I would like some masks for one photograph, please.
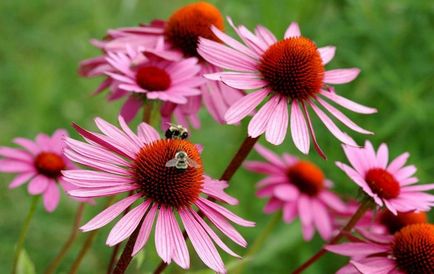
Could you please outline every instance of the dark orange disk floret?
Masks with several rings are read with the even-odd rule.
[[[34,164],[39,173],[40,173],[48,177],[55,178],[56,178],[61,175],[61,171],[65,169],[65,163],[63,159],[58,155],[54,153],[50,152],[41,152],[41,153],[37,155],[34,161]]]
[[[376,194],[381,198],[388,199],[392,199],[397,197],[400,193],[400,185],[398,181],[394,177],[394,176],[384,169],[380,168],[373,168],[367,171],[365,176],[365,180],[372,191]]]
[[[224,28],[224,22],[223,17],[218,9],[211,4],[204,2],[197,2],[185,6],[175,12],[168,21],[165,30],[165,35],[168,41],[176,48],[180,49],[186,56],[190,57],[192,56],[199,57],[197,50],[198,37],[201,37],[216,41],[220,41],[213,33],[210,28],[213,25],[222,31]]]
[[[383,210],[379,216],[379,222],[384,225],[388,229],[389,233],[393,234],[398,231],[402,228],[409,225],[413,224],[422,223],[428,223],[427,214],[424,212],[398,212],[397,216],[388,210]]]
[[[405,227],[395,234],[393,243],[392,244],[392,253],[396,260],[399,269],[408,274],[425,274],[434,273],[434,225],[430,224],[413,224]]]
[[[134,175],[136,182],[140,185],[145,197],[152,199],[155,203],[176,208],[180,208],[192,205],[196,200],[201,192],[204,178],[203,173],[204,173],[199,152],[195,145],[186,140],[176,139],[162,139],[143,146],[137,155],[134,164]],[[175,158],[176,152],[183,151],[187,153],[189,159],[193,160],[197,165],[195,168],[190,166],[186,169],[179,169],[175,167],[167,167],[166,163]]]
[[[258,68],[264,79],[272,90],[277,93],[293,99],[306,99],[318,93],[323,85],[324,73],[324,67],[320,56],[316,46],[312,41],[304,37],[292,37],[280,41],[269,47],[265,53],[261,57],[260,63]]]
[[[300,161],[289,168],[287,174],[291,183],[293,183],[301,192],[311,196],[316,196],[324,187],[324,175],[322,171],[317,166],[310,162],[306,161]]]
[[[136,81],[139,86],[144,89],[148,91],[162,91],[166,90],[170,87],[171,83],[171,79],[168,73],[164,70],[160,68],[153,66],[144,66],[138,68],[136,74]]]

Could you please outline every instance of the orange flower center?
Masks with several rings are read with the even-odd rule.
[[[224,20],[219,10],[214,6],[205,2],[197,2],[185,6],[175,12],[170,18],[165,29],[165,35],[167,39],[174,47],[179,49],[187,56],[193,56],[200,57],[197,52],[197,47],[198,37],[202,37],[216,41],[220,41],[213,33],[210,28],[212,24],[219,29],[224,30]]]
[[[259,66],[259,70],[271,89],[276,92],[292,99],[306,99],[318,93],[323,85],[324,69],[320,55],[315,44],[310,40],[304,37],[294,37],[279,41],[267,49],[267,51],[262,55]]]
[[[365,174],[365,179],[371,190],[381,198],[388,199],[392,199],[397,197],[400,193],[400,185],[393,175],[387,171],[381,168],[372,168]]]
[[[402,228],[409,225],[413,224],[422,223],[426,223],[428,222],[427,218],[427,214],[424,212],[398,212],[398,215],[395,215],[387,210],[385,210],[380,214],[379,219],[380,223],[384,225],[388,229],[389,233],[393,234],[398,231]]]
[[[136,81],[139,86],[144,89],[150,91],[162,91],[166,90],[170,87],[171,83],[171,79],[168,73],[164,70],[160,68],[152,66],[144,66],[138,68],[136,75]]]
[[[190,206],[195,202],[201,192],[203,183],[203,169],[200,155],[196,147],[188,141],[180,139],[161,139],[142,147],[136,157],[133,168],[136,181],[140,185],[143,192],[146,197],[151,199],[158,204],[178,208]],[[174,166],[167,167],[166,163],[174,158],[179,151],[184,151],[188,156],[189,159],[195,162],[198,166],[194,167],[189,165],[186,169],[181,169]]]
[[[307,161],[300,161],[289,168],[287,174],[291,183],[295,185],[300,191],[308,195],[313,196],[317,195],[324,187],[324,175],[322,171],[318,167],[312,163]]]
[[[48,177],[55,178],[61,176],[61,171],[65,169],[66,166],[64,160],[58,155],[54,153],[50,152],[41,152],[41,153],[37,155],[34,161],[34,164],[38,172]]]
[[[405,227],[395,234],[394,241],[392,245],[392,253],[396,260],[398,267],[406,273],[418,274],[423,273],[434,273],[434,225],[430,224],[415,224]]]

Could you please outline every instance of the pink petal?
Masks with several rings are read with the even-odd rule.
[[[133,249],[132,256],[135,256],[144,246],[147,242],[149,238],[149,236],[151,232],[154,221],[157,208],[156,204],[153,207],[152,205],[145,217],[143,223],[141,227],[136,241]]]
[[[44,192],[47,188],[49,184],[52,179],[50,179],[43,175],[36,175],[30,182],[28,185],[28,192],[33,195],[38,195]]]
[[[269,162],[277,166],[278,167],[285,168],[286,166],[286,165],[279,156],[274,153],[263,146],[259,144],[256,144],[255,146],[255,150],[264,158]]]
[[[348,99],[338,95],[336,93],[322,90],[320,94],[324,96],[333,101],[339,105],[352,111],[357,113],[368,114],[376,113],[378,111],[374,108],[370,108],[354,102]]]
[[[267,86],[267,82],[264,81],[259,74],[248,73],[234,72],[219,72],[217,73],[204,75],[207,79],[220,80],[227,85],[233,88],[245,90],[263,88]]]
[[[7,147],[0,147],[0,156],[6,157],[10,159],[28,162],[32,162],[33,158],[31,154],[27,153],[27,152],[20,149],[11,148]]]
[[[95,120],[97,127],[107,136],[123,145],[123,147],[129,150],[132,154],[136,153],[141,149],[121,130],[115,126],[102,119],[98,117]]]
[[[225,244],[222,241],[217,235],[208,225],[194,210],[190,210],[190,212],[198,223],[199,223],[206,232],[216,244],[226,252],[231,255],[235,257],[240,258],[240,256],[234,252]]]
[[[281,168],[277,167],[276,166],[269,163],[267,163],[256,161],[249,161],[244,164],[244,166],[245,168],[251,171],[258,172],[256,173],[261,173],[273,175],[277,175],[282,173],[284,172]]]
[[[138,127],[138,137],[146,144],[153,142],[156,140],[160,139],[160,137],[157,131],[151,126],[145,123],[141,123]]]
[[[214,26],[211,26],[211,29],[214,34],[222,41],[229,46],[236,50],[256,59],[260,57],[259,56],[249,48],[239,42],[226,34]]]
[[[324,206],[319,202],[313,198],[312,203],[312,209],[314,213],[313,220],[314,223],[318,231],[322,238],[326,240],[330,238],[332,235],[332,222],[331,217]]]
[[[80,198],[89,198],[102,197],[109,196],[133,190],[135,190],[139,187],[135,185],[119,185],[119,186],[97,188],[95,188],[77,189],[69,191],[69,195]]]
[[[291,122],[290,120],[292,138],[296,147],[305,154],[308,154],[310,146],[310,138],[307,125],[302,112],[299,107],[297,99],[292,101],[291,108]]]
[[[325,160],[328,158],[326,156],[320,147],[316,139],[315,133],[313,127],[306,105],[302,102],[301,102],[303,109],[303,111],[306,116],[309,132],[311,137],[314,144],[314,147],[318,154]]]
[[[120,114],[125,120],[128,123],[133,120],[134,116],[135,117],[139,110],[143,105],[144,104],[143,101],[139,100],[138,100],[133,96],[129,96],[128,98],[123,105],[121,109]]]
[[[330,84],[342,84],[350,82],[356,78],[359,74],[360,73],[360,69],[356,68],[352,68],[350,69],[337,69],[326,71],[324,74],[324,82]]]
[[[292,222],[297,216],[297,204],[296,202],[292,202],[290,203],[285,203],[285,204],[283,208],[283,219],[287,224],[292,223]]]
[[[266,28],[260,25],[259,24],[256,28],[255,33],[266,45],[270,46],[277,42],[277,40],[273,33],[272,33]]]
[[[387,273],[397,267],[396,263],[392,260],[391,259],[387,259],[387,257],[380,257],[382,258],[374,261],[376,262],[369,262],[361,263],[354,261],[350,261],[350,262],[356,269],[362,273],[376,274],[380,274]]]
[[[214,41],[203,38],[199,38],[198,52],[204,59],[213,64],[222,68],[231,70],[240,71],[256,71],[257,62],[244,54],[226,46]]]
[[[141,194],[135,194],[119,201],[107,208],[89,221],[84,225],[80,227],[80,231],[81,230],[85,232],[97,229],[103,227],[114,219],[138,199],[141,197]]]
[[[386,169],[388,161],[388,154],[389,154],[387,145],[383,143],[382,143],[379,148],[377,154],[377,164],[381,167],[385,169]]]
[[[292,22],[285,32],[284,37],[284,38],[297,37],[301,36],[300,28],[296,22]]]
[[[387,168],[388,171],[393,174],[403,167],[410,155],[407,151],[396,158],[391,162]]]
[[[188,210],[182,209],[179,213],[185,229],[189,237],[194,248],[201,259],[205,264],[213,270],[220,273],[226,273],[223,262],[214,245],[209,237],[202,227],[195,220],[191,214]]]
[[[336,48],[337,47],[331,46],[325,46],[327,47],[318,48],[319,53],[321,57],[323,64],[324,65],[325,65],[330,62],[333,58],[335,54]]]
[[[279,98],[277,97],[272,97],[268,102],[263,105],[260,109],[253,117],[249,123],[248,128],[248,132],[249,136],[255,138],[259,136],[265,131],[270,120],[273,115],[272,115],[276,108],[279,102]]]
[[[381,245],[373,243],[342,243],[344,244],[332,245],[328,245],[324,248],[329,251],[340,255],[353,257],[354,256],[368,256],[373,254],[380,253],[388,251],[389,247],[388,245]]]
[[[107,245],[112,246],[116,245],[130,236],[138,226],[150,204],[149,199],[136,207],[130,211],[124,216],[119,220],[110,232],[106,242]]]
[[[214,210],[233,222],[246,227],[251,227],[255,226],[255,222],[248,221],[236,215],[225,208],[215,203],[201,197],[200,196],[196,203],[196,204],[201,210],[203,207],[207,207]]]
[[[162,206],[159,211],[156,224],[155,233],[155,244],[157,252],[164,262],[169,264],[171,261],[171,257],[173,249],[174,244],[172,236],[171,226],[170,222],[166,216],[171,209],[168,209],[164,206]]]
[[[21,146],[30,152],[31,154],[36,155],[41,152],[41,148],[39,148],[37,144],[31,140],[24,138],[16,138],[12,141],[17,144]]]
[[[283,184],[282,185],[276,186],[273,191],[275,197],[276,197],[282,200],[283,201],[288,202],[293,201],[298,198],[299,194],[299,192],[293,187],[289,185]]]
[[[353,146],[357,146],[357,145],[351,137],[345,133],[341,131],[329,117],[313,103],[311,101],[310,103],[311,107],[318,116],[323,123],[327,128],[337,139],[346,144]]]
[[[43,195],[43,203],[45,208],[48,212],[52,212],[57,206],[59,202],[60,198],[60,192],[57,185],[53,180],[51,183],[50,181]]]
[[[190,259],[188,249],[184,238],[174,214],[171,209],[168,209],[166,213],[166,221],[168,221],[170,226],[170,232],[172,236],[172,250],[173,254],[172,257],[176,263],[185,269],[188,269],[190,265]]]
[[[265,134],[266,140],[275,145],[280,145],[283,141],[287,133],[288,121],[288,108],[287,104],[286,99],[280,97],[280,102],[279,102],[271,116],[267,126]]]
[[[328,191],[322,191],[319,195],[319,197],[323,203],[324,203],[329,207],[334,210],[338,212],[343,212],[348,209],[347,208],[347,207],[339,197],[333,193],[332,193]]]
[[[37,174],[34,172],[28,172],[26,173],[22,173],[17,175],[9,185],[9,188],[12,189],[17,187],[25,183],[34,176]]]
[[[334,107],[318,97],[317,101],[335,117],[341,122],[351,129],[357,132],[364,134],[373,134],[373,133],[362,128],[349,119],[349,118],[340,111]]]
[[[16,160],[2,159],[4,160],[0,160],[0,172],[11,173],[21,173],[25,172],[26,173],[35,171],[35,169],[33,165],[33,163],[25,162],[24,162],[20,160]]]
[[[239,100],[234,103],[226,112],[224,118],[228,124],[235,124],[237,123],[252,112],[265,98],[270,92],[266,89],[262,89],[249,94],[243,97]]]
[[[279,210],[283,207],[284,203],[284,202],[279,199],[278,199],[274,197],[270,197],[272,198],[268,201],[263,210],[265,214],[271,214]]]

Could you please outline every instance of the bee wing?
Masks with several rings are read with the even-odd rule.
[[[197,168],[198,168],[201,166],[193,160],[189,158],[188,157],[187,162],[190,167]]]
[[[173,159],[172,159],[166,162],[165,166],[168,167],[176,167],[178,162],[179,161],[175,158]]]

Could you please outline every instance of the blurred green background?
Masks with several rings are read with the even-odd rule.
[[[378,114],[367,116],[347,114],[362,126],[375,132],[371,139],[377,147],[382,141],[390,144],[391,158],[405,151],[411,151],[410,163],[417,165],[421,182],[432,182],[434,170],[434,97],[433,93],[434,27],[434,2],[409,0],[387,1],[368,0],[364,1],[336,0],[323,2],[311,0],[285,1],[252,0],[248,1],[212,1],[225,15],[229,15],[238,23],[252,28],[257,24],[263,24],[280,38],[291,21],[298,20],[303,34],[317,42],[319,46],[332,44],[337,46],[336,57],[327,68],[358,66],[362,69],[361,75],[353,83],[337,87],[337,92],[356,101],[380,109]],[[157,18],[168,18],[173,11],[190,1],[162,0],[158,1],[116,0],[73,1],[8,0],[0,2],[0,133],[0,144],[9,146],[15,136],[33,137],[39,132],[52,133],[56,128],[65,127],[71,132],[70,121],[75,121],[87,128],[94,128],[93,117],[100,116],[110,121],[115,121],[121,103],[107,103],[103,95],[94,97],[90,95],[101,79],[80,79],[76,72],[80,60],[97,55],[98,51],[88,43],[88,39],[103,37],[108,28],[131,26]],[[288,273],[321,247],[322,241],[317,235],[311,243],[302,242],[298,221],[291,225],[280,223],[261,249],[248,263],[244,273]],[[26,249],[36,268],[37,273],[41,273],[56,254],[69,234],[73,216],[77,205],[64,196],[57,210],[49,215],[39,205],[26,242]],[[6,187],[13,176],[0,174],[0,273],[9,273],[11,266],[12,252],[31,200],[24,187],[11,191]],[[214,177],[219,175],[245,136],[246,122],[239,127],[218,125],[203,111],[201,115],[203,127],[193,133],[193,141],[206,145],[203,155],[207,172]],[[266,201],[255,198],[255,183],[261,176],[240,170],[234,178],[228,192],[240,199],[240,205],[232,209],[240,215],[257,222],[256,229],[239,229],[251,244],[272,217],[261,213]],[[309,158],[317,163],[335,183],[338,192],[355,196],[358,188],[333,165],[336,160],[345,161],[338,143],[321,124],[316,122],[318,138],[330,160],[322,161],[313,151]],[[112,250],[104,244],[112,223],[100,231],[91,250],[83,262],[79,273],[104,273]],[[139,268],[137,260],[132,263],[128,273],[149,273],[159,263],[152,239],[144,253],[144,261]],[[347,260],[333,255],[328,255],[309,269],[308,273],[332,273]],[[57,272],[66,274],[86,235],[80,233],[77,241]],[[99,199],[97,205],[86,209],[83,223],[99,212],[105,202]],[[288,151],[302,157],[288,138],[281,147],[272,147],[276,152]],[[206,268],[192,252],[192,272]],[[237,261],[221,252],[228,267]],[[170,266],[167,273],[182,273],[178,266]],[[365,137],[355,133],[351,133],[360,144]],[[241,255],[245,250],[229,243]],[[259,158],[253,152],[250,159]]]

